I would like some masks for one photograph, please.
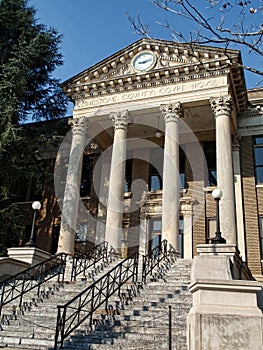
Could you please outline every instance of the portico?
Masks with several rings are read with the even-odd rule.
[[[97,191],[98,201],[102,203],[101,193],[107,193],[101,216],[105,218],[104,223],[104,238],[120,254],[124,240],[128,244],[127,251],[136,249],[144,253],[154,246],[159,239],[167,239],[169,244],[184,257],[192,257],[194,253],[194,242],[207,243],[206,233],[207,218],[213,216],[213,202],[207,197],[212,190],[208,180],[209,165],[206,160],[206,144],[216,142],[216,166],[217,184],[223,192],[221,203],[221,229],[228,244],[238,244],[236,222],[233,166],[232,161],[232,136],[237,130],[237,113],[245,104],[244,97],[238,94],[237,87],[243,84],[242,74],[235,70],[235,80],[231,79],[233,72],[229,69],[224,69],[224,63],[227,59],[223,50],[198,47],[195,53],[186,45],[178,46],[171,42],[142,39],[83,72],[64,83],[64,89],[74,102],[73,121],[88,120],[90,125],[81,124],[82,136],[86,133],[99,145],[102,152],[99,157],[111,147],[109,172],[103,175],[104,179],[92,179],[98,182]],[[71,188],[78,188],[80,180],[78,167],[74,167],[73,152],[76,137],[73,130],[73,141],[69,164],[73,176],[68,176],[62,214],[62,228],[59,244],[59,251],[74,252],[74,226],[78,220],[77,209],[80,195],[75,191],[71,192]],[[145,52],[154,57],[153,65],[140,71],[133,65],[140,52]],[[76,151],[80,157],[86,146],[83,140],[78,140]],[[154,136],[158,127],[162,133],[161,139]],[[74,203],[66,210],[69,196]],[[238,57],[237,51],[229,51],[231,55]],[[97,227],[101,230],[101,222]]]

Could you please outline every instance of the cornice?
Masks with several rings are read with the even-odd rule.
[[[241,113],[240,117],[244,118],[259,117],[263,118],[263,105],[255,105],[251,104]]]
[[[228,66],[229,59],[240,62],[240,52],[236,50],[227,50],[227,55],[224,49],[203,46],[197,45],[193,47],[191,44],[184,43],[180,44],[168,41],[145,39],[141,39],[82,72],[62,84],[63,91],[74,101],[81,98],[90,98],[128,91],[148,88],[191,80],[203,79],[226,74],[235,69]],[[133,69],[132,64],[133,59],[138,53],[145,51],[152,51],[156,56],[156,65],[149,71],[141,72],[137,72]],[[243,110],[244,101],[244,77],[240,68],[236,68],[233,77],[234,90],[239,89],[236,96],[242,105]]]
[[[141,77],[140,82],[135,82],[129,85],[124,83],[117,85],[113,87],[106,87],[91,91],[92,92],[87,92],[86,89],[80,91],[76,91],[72,96],[73,101],[74,100],[97,97],[102,96],[107,96],[113,94],[121,93],[129,91],[144,89],[150,88],[179,83],[190,81],[205,79],[209,79],[209,78],[227,75],[229,72],[228,68],[224,70],[198,73],[187,75],[183,75],[179,77],[171,76],[169,78],[165,77],[159,80],[148,80]]]

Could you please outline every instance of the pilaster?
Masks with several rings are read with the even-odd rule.
[[[233,152],[233,161],[234,183],[234,187],[236,204],[236,208],[237,238],[238,248],[242,257],[245,262],[246,258],[245,241],[244,218],[243,202],[242,189],[241,167],[240,162],[240,147],[241,135],[235,134],[233,138],[232,148]]]

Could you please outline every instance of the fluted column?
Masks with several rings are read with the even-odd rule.
[[[114,137],[112,153],[111,166],[109,184],[109,191],[107,207],[106,229],[105,234],[105,240],[115,249],[117,253],[121,252],[122,227],[123,211],[123,192],[125,173],[125,169],[127,134],[127,130],[131,120],[127,111],[124,112],[112,113],[110,117],[113,123],[114,129]]]
[[[87,119],[85,117],[73,119],[71,123],[72,129],[72,141],[69,159],[69,161],[64,196],[63,201],[61,223],[60,233],[57,253],[63,252],[72,255],[74,254],[74,248],[76,229],[76,225],[78,213],[80,193],[80,188],[83,154],[85,143],[85,138],[87,123]]]
[[[234,182],[232,156],[231,122],[232,101],[230,96],[222,96],[218,98],[212,98],[210,101],[216,120],[216,147],[217,169],[217,187],[222,190],[223,194],[222,198],[220,201],[220,228],[223,236],[229,244],[237,244],[236,235],[236,226],[235,207]]]
[[[168,243],[177,251],[179,252],[179,212],[180,190],[179,161],[179,121],[183,114],[181,103],[176,103],[160,107],[165,123],[165,135],[164,152],[163,175],[163,186],[162,209],[162,239],[167,239]]]

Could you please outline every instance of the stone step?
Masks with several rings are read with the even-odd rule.
[[[191,261],[177,260],[168,272],[163,266],[158,273],[165,273],[164,277],[159,279],[147,278],[147,284],[138,289],[130,283],[121,288],[120,299],[114,295],[109,299],[110,311],[107,316],[105,309],[101,308],[93,315],[93,331],[89,330],[89,325],[84,323],[65,341],[64,348],[70,350],[88,350],[97,349],[106,350],[123,349],[128,350],[137,349],[168,349],[168,305],[172,305],[172,318],[173,340],[177,350],[186,350],[186,316],[191,306],[191,295],[188,290],[190,275]],[[62,286],[53,282],[46,283],[43,293],[42,300],[32,302],[33,297],[29,295],[22,312],[16,312],[16,320],[11,317],[8,321],[9,325],[3,324],[0,334],[0,347],[8,345],[8,350],[12,349],[33,350],[49,350],[53,349],[57,310],[56,303],[65,304],[65,293],[68,299],[86,287],[91,281],[80,275],[74,283],[69,281]],[[11,315],[14,310],[11,306],[8,311]],[[68,273],[70,270],[70,263],[67,262]],[[105,274],[106,269],[97,276]],[[16,334],[16,338],[12,335]]]

